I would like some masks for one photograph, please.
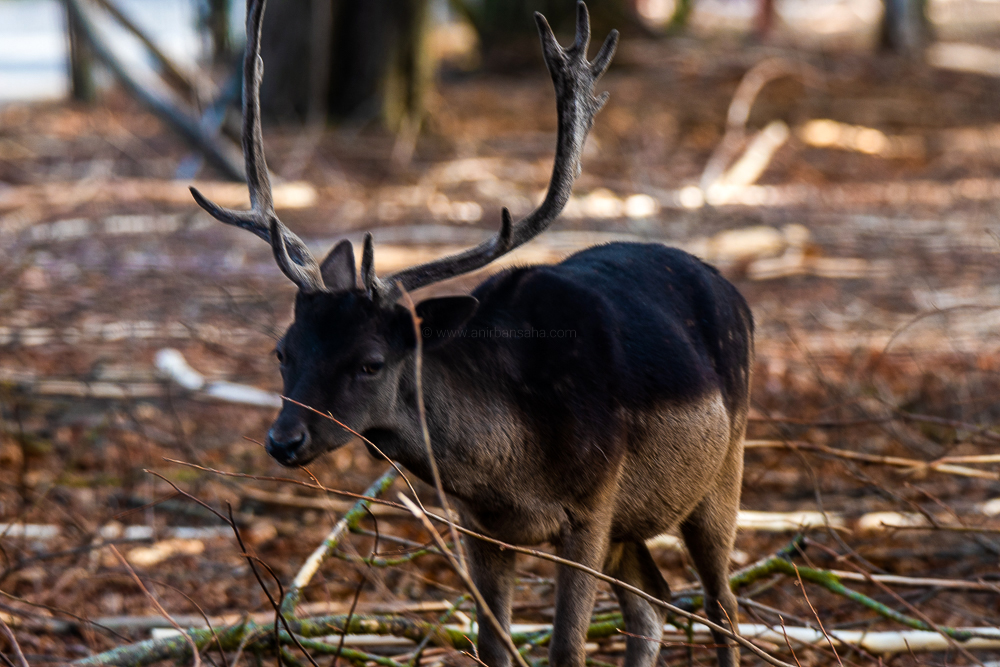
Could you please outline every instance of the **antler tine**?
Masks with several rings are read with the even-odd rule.
[[[374,246],[373,236],[370,232],[366,232],[364,237],[361,264],[361,275],[363,287],[369,296],[374,299],[380,297],[386,290],[383,284],[376,276],[374,266]]]
[[[223,208],[208,199],[194,187],[189,188],[196,202],[215,219],[250,231],[271,244],[279,267],[304,293],[317,292],[325,289],[318,264],[303,242],[278,219],[273,206],[272,190],[264,153],[261,123],[259,94],[263,71],[263,63],[260,57],[261,26],[266,0],[247,0],[247,41],[243,67],[243,116],[242,143],[251,207],[249,211]]]
[[[587,61],[586,54],[590,39],[589,17],[584,1],[577,4],[577,33],[573,45],[565,49],[559,45],[546,19],[539,13],[535,14],[545,61],[553,81],[557,97],[558,133],[553,171],[545,198],[539,207],[517,223],[512,223],[508,210],[503,208],[501,228],[498,233],[479,245],[464,252],[403,270],[374,284],[387,304],[392,304],[399,295],[398,285],[410,290],[483,267],[544,231],[561,212],[569,199],[575,178],[579,175],[582,147],[596,115],[609,97],[607,92],[595,97],[593,90],[595,84],[606,70],[614,54],[618,39],[618,31],[611,31],[592,63]]]

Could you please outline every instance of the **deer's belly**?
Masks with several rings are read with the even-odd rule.
[[[614,540],[644,540],[677,527],[715,485],[727,453],[732,445],[732,432],[729,415],[719,394],[713,394],[695,403],[683,406],[667,404],[634,417],[631,438],[618,491],[612,533]]]
[[[542,501],[528,502],[521,499],[517,502],[510,502],[495,510],[485,510],[480,506],[473,506],[469,503],[462,503],[462,511],[464,522],[468,527],[505,542],[521,545],[535,545],[556,540],[566,522],[567,514],[562,506]]]

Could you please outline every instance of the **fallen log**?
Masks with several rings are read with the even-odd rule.
[[[175,180],[131,178],[64,182],[50,182],[28,185],[8,186],[0,189],[0,211],[32,206],[63,208],[73,208],[89,202],[113,205],[140,202],[194,207],[187,183]],[[273,184],[274,205],[276,209],[294,209],[311,207],[318,201],[316,188],[303,180]],[[199,181],[199,190],[222,206],[231,207],[250,206],[245,184],[220,181]]]

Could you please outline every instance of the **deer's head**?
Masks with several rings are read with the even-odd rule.
[[[468,251],[409,268],[381,279],[376,276],[372,235],[365,235],[359,279],[351,243],[342,240],[319,264],[302,241],[279,220],[274,210],[270,181],[264,155],[260,117],[259,90],[264,68],[259,55],[262,18],[266,0],[247,0],[247,41],[244,69],[242,142],[252,209],[247,211],[220,208],[192,187],[195,201],[217,220],[249,230],[270,243],[279,269],[298,286],[294,320],[276,348],[283,378],[285,403],[267,436],[267,451],[282,465],[302,465],[317,456],[348,443],[355,435],[385,431],[413,431],[417,417],[413,396],[401,391],[403,373],[412,368],[419,334],[427,348],[446,343],[450,336],[440,333],[459,330],[474,314],[477,300],[470,296],[444,297],[420,302],[415,309],[425,335],[417,332],[411,312],[396,302],[402,293],[481,268],[544,230],[564,208],[580,168],[580,153],[595,116],[607,99],[607,92],[594,98],[593,85],[608,67],[617,43],[617,31],[610,34],[592,63],[585,59],[590,37],[588,13],[582,1],[578,3],[576,41],[565,50],[557,42],[544,17],[535,13],[545,59],[557,93],[558,131],[555,161],[550,185],[542,205],[516,224],[503,208],[501,228],[494,236]]]
[[[286,404],[269,431],[267,441],[268,452],[283,465],[302,464],[320,454],[348,443],[355,431],[377,441],[376,431],[412,430],[415,415],[409,402],[400,399],[404,373],[412,372],[417,338],[411,311],[395,302],[384,302],[377,292],[356,285],[353,250],[349,241],[343,241],[334,248],[321,266],[325,289],[317,291],[300,290],[295,298],[295,319],[274,350],[281,367]],[[473,314],[478,302],[469,295],[424,300],[415,308],[427,331],[450,331],[460,329]],[[445,339],[432,337],[423,340],[425,350]]]

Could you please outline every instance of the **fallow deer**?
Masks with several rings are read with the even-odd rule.
[[[687,253],[657,244],[613,243],[581,251],[557,265],[509,269],[489,278],[469,295],[427,299],[415,306],[422,323],[425,417],[444,490],[457,502],[465,525],[510,544],[552,543],[561,555],[666,599],[670,591],[643,541],[667,531],[680,531],[701,577],[707,616],[724,627],[736,622],[737,606],[727,576],[740,495],[753,340],[752,316],[744,299],[718,272]],[[423,480],[432,479],[418,413],[415,378],[416,335],[409,311],[396,301],[406,292],[483,267],[544,231],[564,208],[579,170],[582,146],[608,93],[595,97],[592,88],[611,62],[618,36],[612,31],[592,62],[587,60],[590,32],[586,7],[579,1],[575,42],[564,50],[541,15],[535,14],[545,61],[555,86],[559,121],[554,166],[547,194],[538,208],[516,224],[504,208],[500,232],[473,249],[377,278],[370,233],[364,239],[359,284],[352,244],[341,240],[320,264],[275,214],[263,148],[258,91],[264,68],[258,56],[264,0],[248,0],[243,102],[243,146],[252,210],[222,209],[191,188],[197,203],[219,221],[247,229],[270,243],[278,266],[297,286],[293,322],[276,347],[287,401],[267,435],[267,450],[281,465],[298,466],[350,442],[354,436],[321,415],[328,412]],[[561,566],[557,577],[556,610],[549,658],[554,667],[583,666],[585,638],[599,582],[581,570]],[[472,578],[503,628],[509,627],[514,584],[514,553],[471,538],[466,544]],[[626,667],[649,667],[657,658],[664,617],[661,610],[633,593],[616,588],[627,631]],[[483,622],[478,639],[479,658],[491,667],[510,665],[503,639]],[[717,633],[719,664],[737,665],[740,653],[732,641]]]

